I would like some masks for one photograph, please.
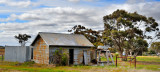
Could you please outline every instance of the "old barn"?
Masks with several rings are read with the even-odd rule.
[[[69,59],[68,62],[70,64],[78,65],[79,64],[85,64],[85,65],[89,64],[91,60],[90,53],[90,48],[95,46],[93,46],[93,45],[85,36],[77,34],[68,34],[52,33],[41,32],[39,33],[38,34],[34,40],[31,44],[31,51],[32,49],[31,53],[32,53],[31,55],[31,59],[37,63],[44,64],[49,64],[51,63],[51,59],[50,59],[52,56],[54,60],[53,54],[56,50],[62,48],[62,52],[68,53],[67,54]]]

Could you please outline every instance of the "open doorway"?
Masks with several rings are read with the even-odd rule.
[[[69,49],[69,63],[70,65],[73,64],[74,58],[74,49]]]
[[[33,48],[31,48],[31,59],[33,59]]]

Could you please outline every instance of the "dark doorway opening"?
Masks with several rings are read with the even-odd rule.
[[[74,49],[69,49],[69,64],[73,64],[74,58]]]
[[[83,55],[83,59],[82,64],[85,65],[84,58],[84,53]]]
[[[33,59],[33,48],[31,48],[31,59]]]

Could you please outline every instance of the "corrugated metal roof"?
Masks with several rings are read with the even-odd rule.
[[[82,46],[93,47],[93,45],[85,36],[77,34],[67,34],[53,33],[40,32],[39,34],[46,43],[47,45],[51,45],[55,46],[53,45],[58,46]]]

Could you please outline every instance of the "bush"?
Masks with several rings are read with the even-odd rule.
[[[150,50],[148,54],[156,54],[156,52],[152,50]]]
[[[68,58],[67,54],[63,53],[62,58],[62,65],[64,66],[68,65]]]
[[[53,63],[57,65],[61,65],[61,63],[62,57],[61,59],[62,54],[58,51],[60,50],[56,50],[53,55],[54,59],[53,57]]]
[[[112,53],[116,53],[117,50],[114,48],[109,48],[110,52]]]
[[[148,54],[149,53],[145,52],[141,55],[146,56],[148,56]]]
[[[58,66],[63,66],[68,65],[68,58],[67,54],[63,53],[62,54],[62,49],[58,50],[56,50],[53,55],[54,58],[52,63],[57,65]]]

